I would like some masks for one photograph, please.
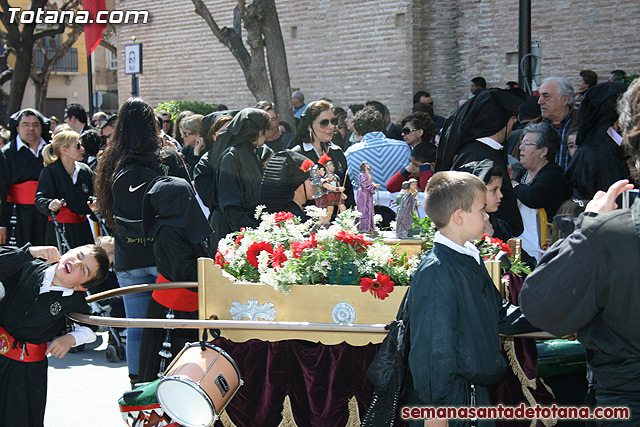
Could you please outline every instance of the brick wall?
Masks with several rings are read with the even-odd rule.
[[[506,81],[517,79],[518,2],[499,0],[369,0],[360,2],[341,0],[276,0],[285,44],[292,89],[301,89],[308,101],[327,96],[340,106],[376,99],[387,104],[395,121],[410,111],[412,93],[425,88],[434,96],[437,113],[445,115],[460,97],[468,96],[469,80],[477,75],[485,76],[490,86],[503,86]],[[243,75],[233,56],[213,35],[202,19],[195,14],[193,4],[188,0],[149,2],[141,0],[117,0],[115,9],[150,10],[150,23],[123,26],[118,29],[119,52],[134,34],[144,45],[144,74],[140,77],[141,95],[153,105],[168,99],[195,100],[237,107],[253,105],[255,100],[246,87]],[[591,68],[604,80],[612,69],[621,68],[631,72],[640,70],[640,39],[636,35],[640,6],[638,0],[570,0],[559,2],[545,0],[532,2],[532,39],[542,42],[542,77],[553,75],[565,76],[577,86],[579,70]],[[221,0],[207,0],[206,3],[220,26],[232,26],[232,2]],[[129,96],[131,80],[121,69],[118,76],[120,103]]]

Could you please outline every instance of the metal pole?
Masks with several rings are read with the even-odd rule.
[[[531,82],[531,56],[525,56],[531,53],[531,0],[520,0],[519,5],[519,49],[518,64],[521,64],[524,57],[524,62],[522,67],[518,67],[518,77],[520,89],[521,88],[526,91]]]
[[[89,106],[89,124],[94,113],[93,97],[93,93],[92,70],[92,65],[91,54],[87,56],[88,79],[88,84]]]
[[[132,86],[131,93],[132,97],[139,97],[138,77],[136,74],[134,74],[130,77],[132,77]]]
[[[167,328],[178,329],[229,329],[252,330],[311,331],[353,333],[388,333],[384,324],[340,324],[282,321],[215,320],[157,319],[117,318],[87,315],[73,312],[68,314],[68,317],[77,322],[88,324],[119,327]],[[159,284],[144,284],[110,290],[87,297],[87,303],[95,302],[121,295],[163,289],[186,288],[193,288],[198,286],[198,282],[171,282]],[[547,332],[536,332],[532,333],[512,335],[507,337],[515,337],[545,339],[556,338]]]

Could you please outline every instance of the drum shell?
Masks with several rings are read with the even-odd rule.
[[[203,352],[200,343],[192,343],[186,345],[166,371],[158,387],[160,390],[163,381],[169,381],[173,378],[183,378],[189,380],[184,382],[190,384],[194,388],[198,386],[209,398],[213,406],[213,410],[216,415],[220,414],[242,383],[238,367],[230,356],[220,348],[207,343]],[[229,387],[226,392],[222,390],[217,379],[221,373]],[[164,408],[171,416],[171,411]]]

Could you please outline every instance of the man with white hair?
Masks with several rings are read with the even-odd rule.
[[[567,145],[567,136],[572,123],[572,106],[574,98],[574,90],[567,79],[559,77],[550,77],[544,80],[539,90],[540,96],[538,100],[540,107],[542,116],[544,121],[552,125],[561,137],[562,141],[560,149],[556,155],[556,163],[566,170],[568,166],[570,158]]]

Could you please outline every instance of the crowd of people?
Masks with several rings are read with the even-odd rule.
[[[114,115],[97,112],[90,120],[83,106],[71,103],[65,110],[64,123],[28,108],[11,115],[9,143],[0,150],[0,244],[23,248],[0,253],[0,260],[27,259],[39,273],[45,270],[35,258],[48,256],[47,262],[57,261],[59,256],[38,248],[60,246],[62,234],[68,251],[86,267],[88,258],[96,257],[99,265],[86,268],[85,282],[105,276],[104,253],[85,245],[94,243],[96,224],[104,223],[115,240],[113,267],[120,287],[163,281],[196,281],[196,258],[216,255],[217,242],[230,233],[257,226],[254,211],[259,204],[274,212],[286,210],[305,218],[304,206],[314,204],[335,211],[356,207],[365,214],[361,230],[373,230],[370,205],[376,191],[398,192],[404,186],[431,193],[433,200],[446,199],[447,180],[487,192],[485,206],[477,207],[476,190],[469,190],[469,204],[441,213],[427,200],[426,210],[450,236],[444,243],[455,250],[433,255],[454,260],[466,240],[481,231],[500,238],[522,237],[526,260],[532,266],[554,264],[543,257],[549,242],[541,241],[539,231],[541,209],[550,222],[568,203],[591,199],[622,179],[636,180],[629,167],[633,153],[625,151],[622,141],[630,135],[637,139],[637,110],[620,123],[617,102],[626,91],[628,99],[638,99],[639,82],[630,87],[615,80],[598,84],[594,71],[580,72],[581,85],[577,92],[565,77],[548,77],[535,95],[526,95],[513,81],[504,88],[489,88],[480,76],[471,80],[471,95],[445,117],[434,114],[433,97],[424,90],[416,93],[404,116],[395,125],[385,104],[372,100],[342,108],[323,98],[306,104],[300,90],[291,94],[296,123],[283,124],[274,103],[264,100],[254,106],[233,110],[223,106],[206,117],[186,110],[175,115],[155,110],[141,98],[129,98]],[[144,332],[139,328],[128,328],[126,354],[131,384],[155,379],[184,342],[197,339],[194,334],[164,331]],[[198,304],[192,291],[174,290],[124,295],[126,317],[195,318]],[[450,222],[452,211],[481,208],[480,227],[469,232]],[[596,381],[612,360],[596,353],[592,359]],[[54,338],[48,334],[20,336],[14,329],[17,340],[38,344]],[[476,180],[444,174],[429,188],[429,183],[444,171],[465,171],[477,176]],[[12,328],[13,321],[0,312],[0,328]],[[0,279],[8,281],[7,297],[16,285],[4,271]],[[634,340],[629,351],[638,363],[638,340]],[[416,387],[416,403],[431,395]],[[80,279],[65,288],[84,288]],[[598,333],[588,334],[597,348]],[[494,301],[483,309],[491,311],[498,302]],[[414,363],[429,366],[416,356]],[[583,243],[574,250],[586,251]],[[173,348],[163,356],[161,349]],[[623,379],[627,371],[616,372]]]

